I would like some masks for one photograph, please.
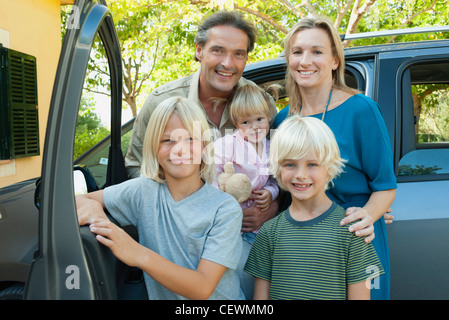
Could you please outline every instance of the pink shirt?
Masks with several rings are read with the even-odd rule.
[[[275,179],[269,174],[269,150],[270,142],[265,138],[262,143],[263,149],[261,158],[252,144],[247,141],[240,135],[240,131],[236,130],[235,134],[229,134],[216,140],[214,144],[215,163],[218,176],[223,170],[224,164],[231,162],[234,164],[234,169],[236,173],[242,173],[248,176],[251,182],[253,191],[261,189],[265,189],[271,192],[273,201],[279,195],[279,189]],[[250,206],[252,201],[249,200],[241,204],[243,209]],[[217,187],[216,183],[213,185]]]

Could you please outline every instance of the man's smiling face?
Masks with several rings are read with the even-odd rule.
[[[203,47],[196,45],[196,56],[201,63],[200,90],[204,93],[211,97],[227,97],[231,92],[241,77],[247,61],[248,53],[248,37],[245,32],[232,26],[221,25],[213,27],[209,31],[209,36],[208,40]]]

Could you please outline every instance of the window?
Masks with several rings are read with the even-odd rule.
[[[417,84],[412,86],[412,94],[416,110],[415,111],[416,144],[427,143],[449,142],[449,84]]]
[[[103,44],[98,34],[91,51],[86,77],[84,83],[78,116],[75,136],[74,155],[74,159],[77,159],[87,152],[96,154],[96,157],[88,157],[83,161],[78,163],[89,170],[100,187],[104,185],[106,181],[110,141],[104,148],[100,148],[102,140],[110,135],[110,122],[111,110],[110,87],[110,75],[107,58]]]
[[[131,136],[134,118],[122,125],[120,132],[120,117],[116,116],[122,112],[121,95],[121,65],[110,57],[119,58],[118,52],[114,57],[114,52],[107,53],[105,46],[110,39],[104,34],[102,38],[99,33],[93,44],[84,82],[75,135],[74,156],[74,165],[83,167],[91,173],[98,187],[103,188],[109,185],[123,181],[127,178],[122,155],[126,153]],[[113,133],[116,139],[121,138],[120,151],[117,143],[111,144]],[[110,69],[116,70],[113,73]]]
[[[353,61],[354,65],[353,66],[348,63],[346,66],[345,73],[345,81],[346,85],[350,87],[360,91],[363,94],[365,94],[365,87],[366,85],[364,77],[362,74],[361,70],[358,70],[357,67],[362,68],[358,64],[356,65]]]
[[[39,131],[38,108],[36,58],[30,55],[6,48],[3,48],[0,43],[0,146],[0,160],[7,159],[14,159],[39,155]]]
[[[401,158],[399,162],[398,171],[398,176],[421,176],[449,174],[449,60],[433,62],[424,62],[413,64],[405,71],[402,84],[403,88],[403,133]]]

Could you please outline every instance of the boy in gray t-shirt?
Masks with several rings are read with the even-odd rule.
[[[136,266],[144,271],[149,299],[244,299],[236,271],[242,248],[240,232],[242,221],[242,209],[233,197],[214,188],[209,184],[215,176],[212,138],[206,118],[201,108],[191,101],[181,97],[173,97],[164,101],[154,110],[147,128],[143,149],[144,159],[141,169],[142,174],[140,178],[130,180],[101,190],[76,197],[79,225],[90,224],[90,230],[96,234],[98,241],[109,248],[116,257],[129,266]],[[117,226],[108,220],[103,209],[107,209],[122,225],[132,224],[137,227],[140,243],[138,243]]]
[[[228,268],[225,272],[210,299],[244,299],[235,270],[241,253],[241,238],[239,232],[241,224],[241,209],[237,202],[230,196],[212,187],[207,183],[200,189],[189,197],[177,202],[174,201],[166,185],[141,176],[121,184],[106,188],[103,195],[106,207],[114,218],[122,225],[127,225],[131,224],[137,226],[140,243],[180,266],[195,270],[202,258],[222,265]],[[170,291],[145,273],[145,278],[149,299],[186,299]]]

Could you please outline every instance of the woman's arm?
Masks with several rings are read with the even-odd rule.
[[[271,282],[260,278],[255,278],[254,296],[254,300],[269,300],[269,293]]]
[[[123,230],[107,220],[101,219],[97,219],[91,225],[91,231],[97,234],[97,240],[104,245],[110,248],[114,255],[123,262],[130,266],[135,266],[141,269],[166,288],[171,291],[190,299],[208,299],[214,291],[226,269],[224,266],[201,258],[198,268],[194,270],[182,267],[166,259],[155,252],[141,245],[133,239]]]
[[[373,224],[389,210],[392,204],[396,194],[396,189],[395,189],[373,192],[364,207],[360,208],[351,207],[346,210],[347,217],[342,220],[341,224],[345,225],[355,221],[360,220],[359,222],[355,223],[349,227],[349,232],[355,232],[356,236],[365,236],[365,243],[371,242],[374,238],[374,228]]]

